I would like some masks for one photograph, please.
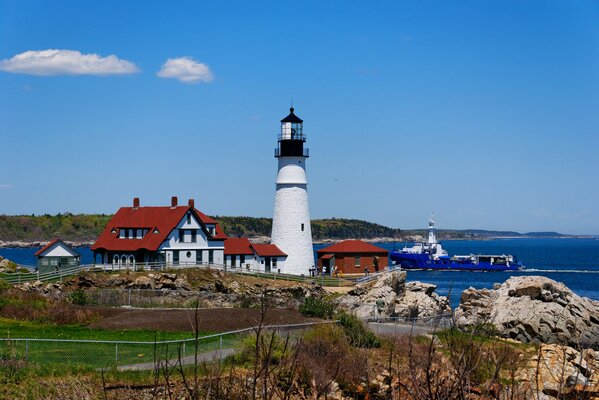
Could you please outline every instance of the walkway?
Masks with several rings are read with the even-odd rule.
[[[197,363],[210,362],[224,359],[234,353],[236,349],[228,348],[230,349],[215,350],[197,354]],[[120,366],[116,369],[119,371],[139,371],[152,370],[156,368],[156,365],[153,361],[148,363],[143,363]],[[196,361],[195,355],[192,355],[181,358],[181,365],[194,365]],[[178,359],[168,360],[170,366],[174,366],[178,364]],[[164,360],[160,361],[164,363]]]

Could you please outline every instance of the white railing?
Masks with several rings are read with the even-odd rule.
[[[294,275],[275,272],[266,272],[260,269],[248,268],[245,266],[234,266],[222,264],[210,263],[200,263],[202,264],[181,262],[177,263],[168,262],[146,262],[148,263],[102,264],[86,264],[78,266],[59,269],[55,271],[43,273],[36,272],[32,273],[23,273],[19,271],[10,274],[6,274],[0,278],[10,283],[15,284],[34,281],[39,281],[43,282],[52,281],[61,281],[66,277],[76,275],[82,272],[89,271],[166,271],[180,269],[198,268],[218,270],[228,273],[243,275],[247,274],[275,280],[319,283],[324,286],[352,286],[353,282],[338,276],[318,276]]]

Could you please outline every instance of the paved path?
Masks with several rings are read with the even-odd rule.
[[[216,350],[207,352],[199,353],[197,359],[198,363],[215,361],[221,359],[223,359],[230,355],[234,353],[235,349],[228,349]],[[143,363],[120,366],[116,370],[123,371],[135,371],[152,370],[156,367],[153,361],[148,363]],[[195,356],[193,355],[191,356],[187,356],[181,359],[182,365],[193,365],[195,362]],[[168,361],[173,366],[178,363],[178,359],[173,359]]]
[[[415,336],[433,333],[442,328],[436,328],[433,326],[415,325],[407,323],[385,323],[369,322],[368,325],[372,331],[378,334],[391,335],[410,335]]]

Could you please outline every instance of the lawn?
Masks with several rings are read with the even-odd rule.
[[[147,330],[129,330],[115,331],[89,328],[84,326],[41,324],[0,318],[0,337],[12,339],[0,341],[0,359],[23,359],[41,365],[65,365],[95,368],[104,368],[122,365],[151,362],[157,357],[173,359],[177,357],[180,351],[183,356],[193,355],[195,351],[194,341],[171,343],[161,343],[166,340],[192,339],[190,332],[158,332]],[[198,352],[212,351],[221,347],[220,337],[213,337],[200,340]],[[222,348],[233,347],[240,339],[240,335],[229,335],[222,339]],[[14,340],[18,338],[27,338],[31,340]],[[34,339],[58,339],[52,341]]]

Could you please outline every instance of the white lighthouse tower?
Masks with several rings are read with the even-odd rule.
[[[304,148],[306,137],[303,131],[303,120],[294,114],[294,108],[291,106],[289,115],[281,120],[281,131],[278,137],[278,146],[275,150],[275,156],[278,160],[278,171],[276,183],[276,190],[272,229],[271,242],[279,247],[287,256],[282,272],[293,274],[308,274],[310,269],[314,264],[314,260],[307,188],[307,180],[305,168],[305,163],[309,155],[309,150]]]

